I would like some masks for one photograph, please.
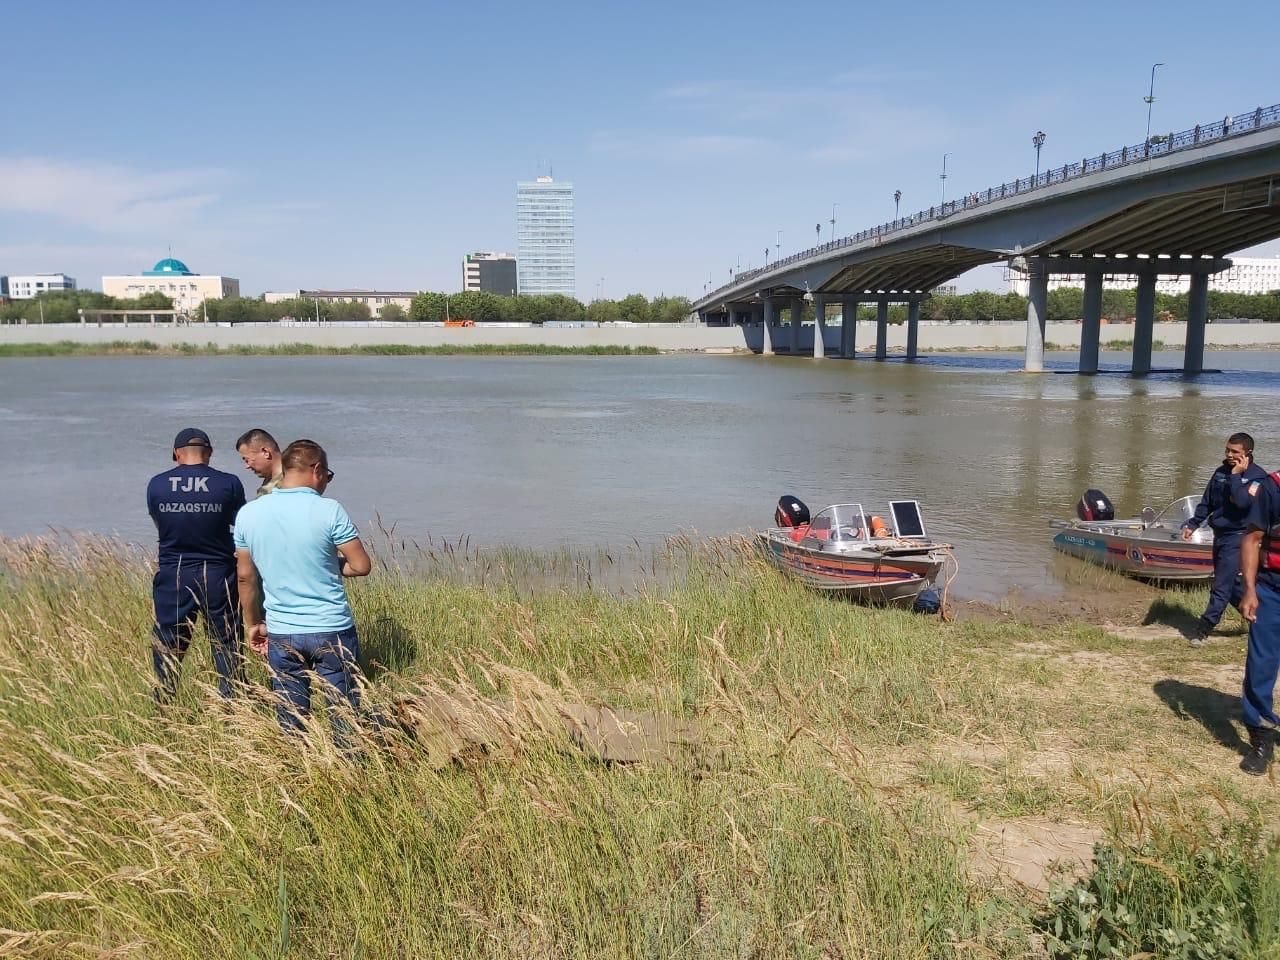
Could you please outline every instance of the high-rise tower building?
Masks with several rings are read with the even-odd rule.
[[[518,182],[517,187],[517,244],[518,288],[521,295],[558,294],[576,296],[574,237],[574,207],[573,184],[554,181],[551,176],[541,176],[532,182]]]

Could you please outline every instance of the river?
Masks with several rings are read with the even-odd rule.
[[[308,436],[326,446],[337,477],[329,490],[362,525],[380,524],[409,539],[470,537],[472,545],[544,548],[649,545],[677,532],[719,536],[769,523],[777,496],[791,492],[816,510],[830,502],[858,501],[880,513],[889,498],[919,499],[932,534],[955,542],[960,562],[959,596],[996,601],[1013,590],[1054,595],[1064,588],[1062,566],[1049,548],[1049,519],[1069,515],[1085,487],[1101,487],[1126,515],[1202,489],[1230,431],[1253,433],[1262,466],[1280,466],[1280,352],[1210,352],[1206,362],[1225,370],[1186,380],[1177,374],[1075,376],[1073,354],[1048,355],[1055,372],[1024,376],[1014,355],[938,354],[918,363],[743,357],[357,357],[69,358],[0,360],[0,442],[8,454],[0,471],[0,535],[88,530],[146,543],[154,536],[143,502],[147,477],[167,467],[172,436],[185,425],[200,426],[215,439],[214,466],[241,473],[250,492],[257,481],[244,471],[231,443],[246,427],[263,425],[283,441]],[[1157,354],[1156,367],[1176,367],[1180,354]],[[1128,357],[1104,353],[1103,363],[1118,368]]]

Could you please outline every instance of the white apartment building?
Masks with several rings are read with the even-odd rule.
[[[1234,264],[1231,268],[1210,277],[1208,290],[1244,294],[1262,294],[1280,290],[1280,255],[1270,257],[1229,257]],[[1189,275],[1175,277],[1158,277],[1156,285],[1157,292],[1169,294],[1185,294],[1191,288]],[[1085,282],[1084,274],[1052,274],[1047,285],[1051,290],[1066,287],[1083,287]],[[1136,275],[1106,274],[1102,285],[1108,289],[1135,289],[1138,281]],[[1025,296],[1029,294],[1029,278],[1024,274],[1011,269],[1006,271],[1010,292]]]
[[[32,299],[42,294],[53,291],[76,290],[76,280],[62,273],[18,276],[8,276],[8,295],[12,300]]]
[[[156,263],[153,269],[138,275],[120,276],[106,276],[102,278],[103,292],[109,296],[125,299],[136,299],[148,293],[161,293],[170,298],[176,310],[191,313],[206,299],[238,298],[240,294],[239,281],[234,278],[212,275],[200,275],[192,273],[183,262],[172,258],[165,258]]]

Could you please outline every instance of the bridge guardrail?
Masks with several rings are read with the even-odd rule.
[[[764,267],[738,272],[732,281],[705,295],[700,302],[710,301],[724,291],[744,282],[822,253],[879,240],[900,230],[933,220],[943,220],[957,212],[971,209],[1048,186],[1141,162],[1280,124],[1280,104],[1235,115],[1228,115],[1222,120],[1175,133],[1152,135],[1146,143],[1125,147],[1074,163],[1048,169],[1030,177],[1017,179],[983,191],[966,194],[961,198],[798,252]]]

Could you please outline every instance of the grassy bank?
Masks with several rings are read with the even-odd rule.
[[[446,544],[414,553],[414,574],[385,547],[372,577],[352,588],[371,678],[364,702],[371,713],[403,717],[406,695],[448,704],[456,740],[487,729],[487,747],[450,751],[390,724],[365,744],[362,762],[347,764],[317,729],[304,744],[285,742],[257,697],[222,708],[210,691],[207,649],[192,649],[178,706],[161,717],[148,701],[149,570],[116,543],[0,542],[0,954],[36,957],[859,957],[1101,956],[1100,935],[1123,956],[1264,956],[1280,922],[1280,883],[1258,817],[1273,810],[1275,786],[1239,775],[1230,713],[1243,645],[1237,634],[1202,650],[1063,620],[1038,628],[998,614],[946,623],[897,610],[866,610],[811,594],[778,577],[737,544],[683,545],[644,559],[650,578],[623,590],[614,556],[477,555]],[[546,720],[571,705],[602,702],[678,721],[696,731],[697,752],[673,750],[665,762],[605,764],[576,748]],[[1101,864],[1076,887],[1010,873],[1036,859],[1022,847],[1086,854],[1095,838],[1107,844]],[[1148,615],[1156,623],[1197,613],[1201,595],[1155,596]],[[1218,954],[1184,949],[1199,942],[1238,945]]]
[[[64,340],[55,342],[0,344],[0,357],[129,356],[440,356],[467,355],[492,356],[556,356],[563,355],[618,356],[659,355],[659,349],[647,346],[603,345],[565,346],[537,344],[450,344],[443,345],[372,344],[335,347],[298,343],[269,346],[200,344],[188,343],[165,345],[146,340],[133,341],[119,340],[100,343],[85,343]]]

